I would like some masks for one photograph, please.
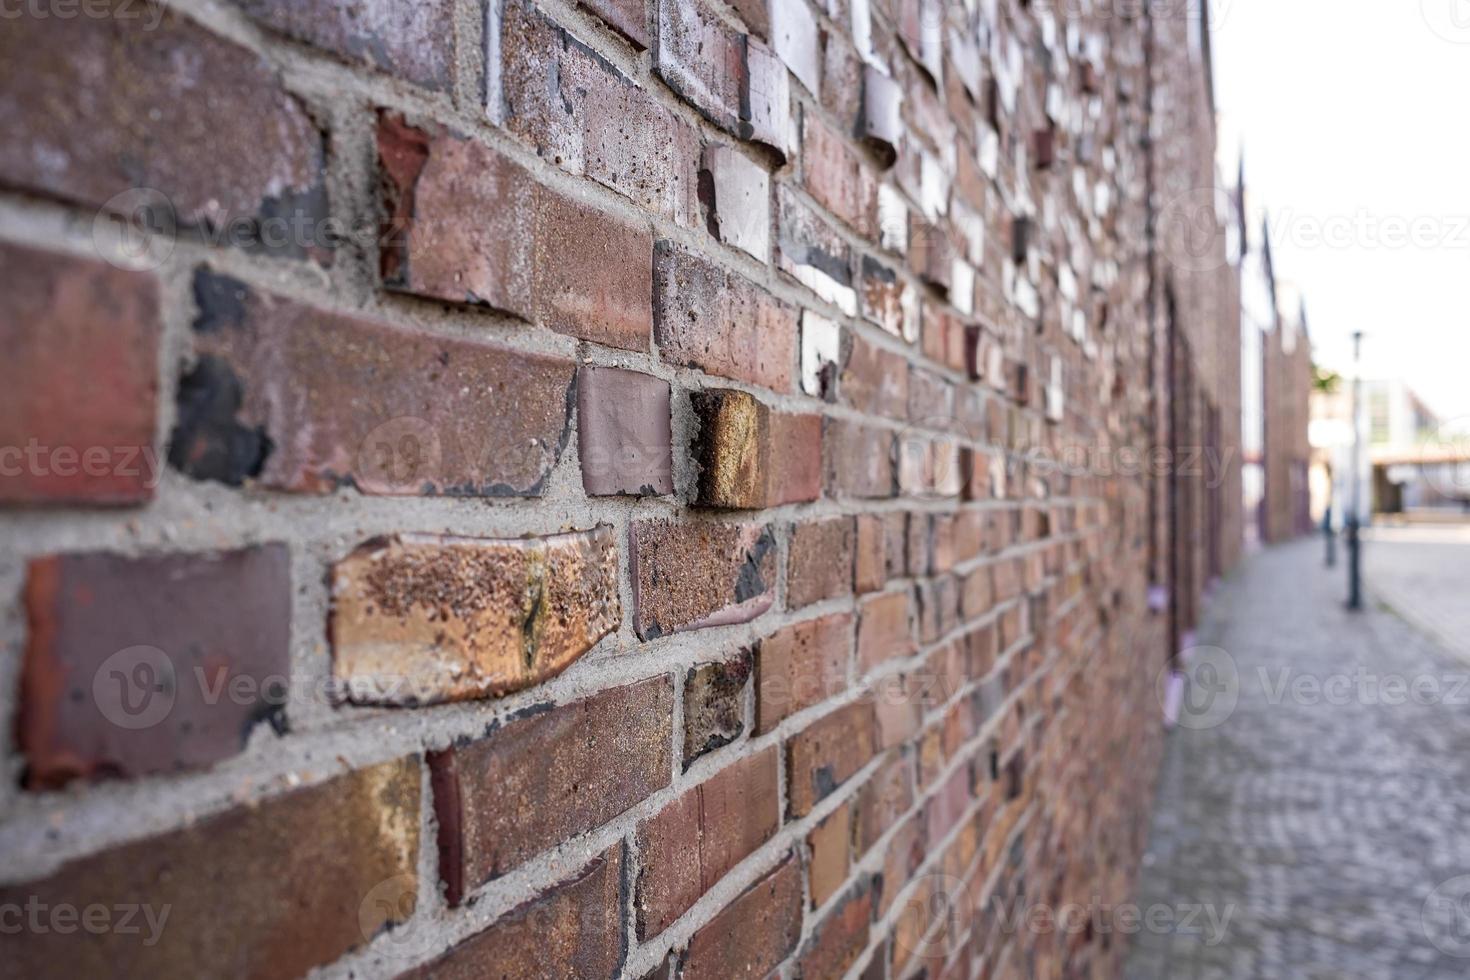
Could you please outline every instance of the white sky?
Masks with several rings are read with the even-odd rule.
[[[1470,416],[1470,0],[1211,0],[1222,172],[1232,183],[1243,146],[1251,205],[1271,210],[1273,251],[1278,277],[1297,283],[1306,301],[1311,339],[1318,362],[1341,369],[1350,364],[1350,332],[1364,329],[1364,372],[1369,376],[1401,377],[1444,417]]]

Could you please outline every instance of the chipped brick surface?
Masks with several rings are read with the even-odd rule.
[[[631,560],[635,627],[640,637],[650,639],[676,632],[751,621],[767,611],[773,603],[777,568],[776,541],[770,528],[760,524],[676,524],[662,520],[636,522],[631,531]]]
[[[281,716],[288,697],[291,594],[288,552],[282,544],[225,553],[131,558],[95,552],[41,557],[29,563],[24,596],[29,638],[22,667],[19,742],[26,757],[28,786],[37,789],[57,788],[75,779],[132,778],[202,768],[241,753],[255,723]]]
[[[543,682],[561,672],[615,628],[621,618],[617,587],[618,551],[614,529],[604,525],[585,532],[515,540],[502,540],[426,535],[401,535],[364,544],[333,569],[331,630],[335,676],[357,703],[425,704],[502,695]]]
[[[578,374],[578,434],[583,486],[589,495],[659,495],[673,492],[670,387],[666,381],[638,373],[609,367],[583,367]]]
[[[748,651],[744,651],[729,661],[701,665],[689,671],[684,682],[684,735],[683,758],[686,769],[698,757],[734,742],[744,732],[745,693],[752,671],[752,659]]]
[[[775,412],[743,391],[713,390],[692,393],[691,402],[700,428],[692,452],[701,469],[694,503],[700,506],[730,509],[759,509],[789,503],[815,500],[821,492],[820,466],[822,430],[820,416]]]

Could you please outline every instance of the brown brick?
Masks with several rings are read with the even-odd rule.
[[[622,889],[625,859],[623,842],[619,841],[568,879],[512,909],[486,929],[461,942],[430,963],[400,975],[399,980],[477,980],[490,974],[506,977],[614,977],[622,963],[626,947],[622,916]]]
[[[241,752],[255,722],[279,715],[285,707],[290,670],[291,589],[288,552],[284,545],[270,545],[215,555],[165,555],[134,558],[100,553],[43,557],[30,561],[25,589],[28,638],[22,670],[18,726],[20,747],[27,760],[27,783],[31,788],[54,789],[76,778],[135,777],[205,767]]]
[[[728,145],[712,144],[704,148],[699,176],[702,212],[706,226],[715,237],[748,253],[763,263],[769,260],[771,251],[770,231],[771,221],[770,185],[768,172],[760,165]]]
[[[484,304],[583,339],[627,349],[647,350],[652,321],[652,237],[646,225],[629,223],[536,183],[524,168],[485,145],[438,130],[411,127],[400,118],[384,113],[378,124],[378,150],[385,177],[385,209],[391,220],[382,254],[384,282],[389,288],[451,302]]]
[[[636,522],[631,532],[631,571],[635,609],[635,624],[639,637],[646,640],[676,632],[750,621],[768,611],[773,601],[777,567],[775,538],[768,527],[758,524],[677,524],[662,520]]]
[[[93,207],[107,204],[127,218],[138,204],[160,201],[164,213],[158,220],[189,229],[241,227],[258,216],[298,221],[315,230],[326,215],[323,138],[302,103],[283,88],[279,76],[265,58],[215,36],[190,19],[159,7],[160,20],[124,0],[109,0],[102,17],[89,7],[89,17],[10,17],[0,37],[0,130],[8,135],[0,146],[0,180],[12,187]],[[302,255],[318,242],[301,241],[293,251]]]
[[[821,491],[820,454],[822,427],[820,415],[777,413],[747,393],[734,390],[710,390],[691,393],[691,403],[699,427],[692,454],[701,468],[694,503],[699,506],[733,509],[758,509],[817,499]]]
[[[851,807],[845,803],[820,823],[808,834],[807,843],[811,856],[808,870],[812,908],[819,908],[840,889],[847,877],[851,859],[852,835]]]
[[[293,39],[313,45],[349,61],[365,63],[419,85],[447,92],[454,82],[454,47],[455,33],[453,0],[426,0],[408,5],[391,0],[236,0],[248,16]]]
[[[921,727],[923,706],[918,695],[923,680],[913,675],[899,674],[886,676],[874,682],[872,690],[874,705],[877,748],[882,751],[907,742]]]
[[[911,592],[905,591],[888,592],[866,597],[860,604],[857,649],[859,670],[866,673],[885,661],[911,656],[916,650],[913,637]]]
[[[886,915],[896,898],[922,863],[927,853],[922,812],[908,818],[898,829],[890,840],[885,854],[882,875],[882,890],[876,914],[880,919]]]
[[[673,493],[670,387],[667,381],[619,368],[584,366],[578,372],[578,440],[583,486],[588,495],[659,495]]]
[[[853,584],[854,519],[847,517],[796,525],[791,532],[787,574],[787,607],[795,609],[820,601],[852,594]]]
[[[434,493],[464,496],[538,496],[567,439],[574,364],[563,359],[518,352],[479,342],[447,338],[302,305],[294,300],[255,291],[243,283],[201,269],[194,282],[199,313],[193,327],[197,364],[180,380],[178,421],[170,449],[170,464],[189,475],[237,485],[251,478],[269,488],[323,494],[349,482],[364,493],[404,495]],[[391,364],[394,382],[385,386],[381,374]]]
[[[648,26],[644,0],[579,0],[580,5],[590,10],[631,42],[640,50],[647,49],[649,41]]]
[[[683,761],[686,769],[697,758],[734,741],[744,730],[745,689],[753,668],[752,656],[749,651],[744,651],[729,661],[701,665],[690,670],[687,675],[684,690],[684,734]]]
[[[887,760],[859,790],[855,797],[855,833],[856,853],[860,859],[913,805],[915,793],[912,755],[906,752],[891,754]]]
[[[70,862],[45,879],[0,888],[0,906],[71,904],[74,908],[143,906],[133,921],[136,931],[28,931],[6,938],[7,971],[19,976],[104,976],[150,978],[193,978],[207,962],[211,971],[234,976],[299,976],[369,942],[383,928],[403,924],[413,913],[420,888],[416,873],[420,819],[420,767],[416,756],[352,772],[329,781],[205,819],[185,829],[142,840]]]
[[[804,185],[816,201],[859,235],[869,240],[876,240],[877,182],[859,154],[846,144],[842,137],[813,113],[807,110],[802,117],[802,172]]]
[[[439,828],[440,868],[450,903],[457,906],[468,893],[547,848],[602,825],[669,783],[671,772],[672,687],[667,677],[657,677],[519,719],[479,740],[433,753],[429,756]]]
[[[673,242],[659,241],[655,248],[656,295],[655,300],[656,338],[663,359],[673,364],[698,368],[715,375],[744,381],[782,393],[791,391],[796,362],[797,310],[777,300],[742,277]]]
[[[994,607],[994,601],[991,580],[991,566],[985,566],[974,570],[963,576],[960,589],[960,605],[961,617],[966,620],[973,620],[985,615]]]
[[[335,675],[355,703],[426,704],[497,696],[530,687],[557,675],[615,629],[620,621],[617,542],[612,527],[601,524],[589,531],[519,539],[496,539],[430,535],[399,535],[366,543],[333,567],[330,629]]]
[[[788,797],[791,816],[804,816],[819,802],[864,766],[874,754],[874,724],[872,703],[860,699],[836,710],[819,719],[787,742]]]
[[[6,351],[0,369],[0,504],[135,504],[151,499],[161,466],[154,443],[158,385],[157,354],[160,332],[158,287],[151,275],[120,270],[105,264],[18,245],[0,244],[0,339]]]
[[[870,878],[864,877],[833,909],[817,926],[813,936],[801,957],[799,968],[801,977],[843,977],[868,944],[870,922],[873,909],[874,892]],[[874,959],[881,959],[881,950]]]
[[[638,828],[638,843],[643,862],[637,885],[638,934],[643,940],[659,934],[677,919],[723,876],[774,835],[779,823],[777,753],[775,746],[738,761],[684,794]]]
[[[886,554],[886,540],[883,519],[878,515],[858,515],[856,520],[854,574],[855,591],[860,594],[881,590],[887,583]]]
[[[699,151],[698,132],[539,10],[520,0],[493,0],[487,35],[487,111],[490,119],[529,145],[544,159],[575,175],[589,177],[647,210],[691,228],[699,222],[696,173]],[[627,0],[596,0],[595,8],[606,17],[613,7],[625,7]],[[642,22],[642,3],[637,4],[637,20]],[[620,22],[633,21],[632,10]]]
[[[852,615],[839,613],[791,625],[760,641],[757,647],[757,691],[755,733],[759,735],[771,731],[786,717],[838,694],[847,688],[847,666],[850,656]]]
[[[802,910],[801,868],[795,857],[791,856],[754,884],[693,935],[684,958],[680,975],[683,980],[706,980],[710,978],[740,978],[752,980],[766,976],[794,950],[800,937]]]
[[[834,496],[866,499],[887,498],[894,496],[893,449],[892,435],[885,430],[842,420],[830,419],[825,422],[823,439],[827,491]]]
[[[909,367],[905,358],[854,336],[840,380],[841,395],[846,404],[862,413],[882,416],[898,421],[906,420],[908,413],[909,391]]]

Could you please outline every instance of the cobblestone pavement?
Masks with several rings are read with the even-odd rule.
[[[1376,527],[1367,532],[1364,554],[1365,581],[1370,592],[1470,662],[1470,525],[1415,525],[1398,527]]]
[[[1198,650],[1189,665],[1192,687],[1166,755],[1148,851],[1136,901],[1144,911],[1159,905],[1173,928],[1145,928],[1133,937],[1127,978],[1386,978],[1420,980],[1470,977],[1470,876],[1470,795],[1470,678],[1466,665],[1380,603],[1356,617],[1342,609],[1344,569],[1324,570],[1320,539],[1266,550],[1249,560],[1217,592],[1197,641],[1225,651]]]

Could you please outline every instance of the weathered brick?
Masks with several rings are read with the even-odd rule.
[[[746,38],[746,96],[740,133],[745,138],[764,145],[775,152],[782,162],[792,153],[795,140],[792,122],[789,77],[786,69],[772,50],[754,38]],[[746,0],[747,6],[759,0]]]
[[[920,322],[918,297],[912,286],[891,269],[869,256],[863,256],[861,264],[861,311],[864,318],[877,324],[889,333],[910,342],[918,339]]]
[[[302,255],[316,247],[315,233],[326,216],[323,138],[302,103],[283,88],[279,76],[265,58],[217,37],[188,18],[161,8],[157,22],[126,0],[107,0],[102,16],[91,16],[9,18],[0,38],[0,127],[8,136],[0,145],[0,181],[12,187],[93,207],[108,206],[127,218],[138,204],[159,203],[159,223],[190,229],[244,228],[252,219],[281,219],[311,228],[306,241],[293,238],[284,251]]]
[[[855,529],[853,519],[844,517],[797,525],[793,529],[790,540],[787,574],[787,606],[793,610],[819,601],[852,594],[853,586],[853,560]]]
[[[807,837],[807,845],[811,856],[808,871],[812,907],[819,908],[839,889],[847,877],[851,858],[852,836],[851,806],[846,802],[813,828]]]
[[[893,440],[888,431],[844,420],[828,419],[824,425],[823,443],[826,471],[826,489],[832,496],[871,499],[892,497],[894,493]]]
[[[587,176],[646,209],[692,228],[699,220],[696,174],[700,142],[696,130],[540,11],[521,0],[491,0],[487,30],[487,111],[490,119],[535,149],[538,155],[570,173]],[[605,13],[623,0],[598,0],[599,11]]]
[[[498,696],[538,684],[562,672],[620,623],[617,544],[612,527],[600,525],[589,531],[516,540],[405,534],[367,542],[333,567],[330,628],[335,676],[355,703],[416,705]]]
[[[857,129],[859,136],[886,166],[892,166],[896,159],[898,148],[903,138],[903,127],[901,116],[902,91],[894,81],[875,67],[868,65],[863,69],[862,90],[862,107]]]
[[[429,754],[439,834],[440,870],[451,905],[458,905],[468,893],[547,848],[602,825],[669,783],[671,770],[673,692],[668,677],[656,677],[521,718],[479,740]]]
[[[771,731],[786,717],[838,694],[847,687],[847,665],[850,658],[852,616],[839,613],[791,625],[761,640],[756,648],[757,690],[755,731],[757,735]]]
[[[790,0],[770,4],[769,40],[772,48],[780,59],[814,97],[821,98],[822,54],[819,29],[815,18],[805,0]]]
[[[624,959],[626,946],[622,914],[625,853],[621,840],[569,878],[512,909],[486,929],[461,942],[431,962],[400,975],[399,980],[476,980],[490,973],[507,977],[553,976],[562,977],[609,978],[616,975]]]
[[[367,64],[420,85],[439,90],[450,90],[454,81],[454,49],[455,33],[453,0],[426,0],[408,5],[389,0],[236,0],[247,16],[284,35],[322,49],[347,60]]]
[[[24,597],[29,634],[22,667],[18,730],[30,788],[55,789],[76,778],[136,777],[205,767],[241,752],[255,722],[279,716],[285,707],[290,670],[291,589],[288,552],[282,544],[217,554],[132,557],[98,553],[41,557],[29,562]]]
[[[657,343],[662,357],[670,363],[697,368],[716,375],[756,384],[784,394],[791,390],[796,359],[797,311],[742,277],[673,242],[659,241],[655,248],[655,318]]]
[[[912,598],[908,590],[878,594],[865,598],[860,605],[857,647],[859,669],[865,673],[887,660],[911,656],[915,651],[912,622]]]
[[[864,514],[857,517],[855,535],[854,588],[859,595],[883,589],[887,581],[886,556],[886,542],[884,524],[881,516]]]
[[[641,50],[648,47],[649,39],[647,17],[644,0],[579,0],[580,5],[590,10]]]
[[[877,238],[877,184],[861,156],[848,146],[842,137],[812,112],[806,110],[802,117],[802,172],[804,185],[816,201],[862,237],[872,240]]]
[[[771,249],[770,235],[771,215],[769,174],[764,168],[728,145],[712,144],[704,148],[699,172],[701,205],[706,226],[715,237],[748,253],[763,263],[769,261]]]
[[[670,387],[667,381],[619,368],[585,366],[578,371],[578,442],[584,491],[590,495],[659,495],[673,493]]]
[[[686,769],[697,758],[734,741],[744,730],[745,690],[753,668],[752,656],[749,651],[744,651],[728,661],[700,665],[688,671],[684,688],[684,734],[683,761]]]
[[[157,356],[160,333],[158,286],[151,276],[21,245],[0,244],[0,340],[6,352],[0,371],[0,504],[136,504],[151,499],[161,464],[154,443],[158,387]]]
[[[912,806],[915,796],[912,755],[904,752],[891,754],[887,760],[859,790],[855,797],[855,834],[856,852],[860,859]]]
[[[870,923],[872,917],[874,893],[870,878],[864,876],[850,893],[844,896],[841,900],[816,928],[812,938],[800,958],[800,975],[804,977],[843,977],[868,944]],[[881,967],[882,951],[874,957]]]
[[[824,32],[821,103],[844,130],[854,130],[861,112],[863,75],[865,68],[861,55],[839,32]]]
[[[842,329],[838,324],[809,310],[803,310],[801,325],[801,386],[804,393],[830,403],[836,401],[838,368],[841,359]]]
[[[638,877],[636,902],[638,933],[643,940],[659,934],[689,909],[712,885],[774,835],[779,824],[777,753],[775,746],[736,762],[684,794],[638,828],[638,844],[643,866]]]
[[[691,393],[691,403],[699,426],[692,453],[701,468],[694,503],[699,506],[733,509],[761,509],[788,503],[812,501],[821,495],[821,416],[775,412],[747,393],[734,390],[711,390]]]
[[[777,568],[776,542],[769,527],[759,524],[674,523],[663,519],[636,522],[631,531],[631,573],[635,608],[634,621],[639,637],[646,640],[677,632],[750,621],[766,612],[773,602]]]
[[[626,349],[646,350],[652,322],[652,237],[647,225],[630,223],[536,183],[525,169],[486,145],[433,128],[416,128],[385,112],[378,124],[378,152],[384,174],[385,210],[391,218],[381,259],[384,282],[389,288],[442,300],[488,305],[573,336]]]
[[[852,250],[836,231],[792,193],[785,184],[777,184],[778,268],[826,302],[831,303],[851,317],[857,313],[857,297],[854,287]]]
[[[178,419],[170,448],[169,463],[190,476],[238,485],[249,479],[273,489],[322,494],[348,482],[364,493],[406,495],[433,493],[467,496],[538,496],[567,439],[574,371],[571,361],[424,333],[304,305],[201,269],[193,286],[199,311],[193,330],[196,365],[180,380]],[[391,364],[394,382],[386,386],[381,378]]]
[[[699,0],[656,0],[658,7],[655,70],[671,88],[717,126],[736,135],[740,134],[741,100],[748,90],[746,70],[746,37],[727,26]]]
[[[862,768],[874,755],[874,728],[873,707],[870,701],[858,700],[827,714],[787,741],[788,802],[791,816],[805,816],[814,806]]]
[[[351,772],[323,783],[207,818],[184,829],[141,840],[69,862],[45,879],[0,887],[0,906],[21,907],[31,902],[50,907],[141,908],[132,930],[27,930],[5,938],[6,970],[17,976],[105,976],[147,978],[194,978],[206,962],[211,972],[234,976],[299,976],[369,942],[382,929],[402,925],[414,911],[419,891],[417,867],[421,767],[416,756]]]
[[[742,978],[749,980],[766,976],[794,950],[800,937],[802,909],[801,871],[799,861],[792,855],[749,888],[693,935],[683,960],[680,975],[685,980],[706,980],[710,978]]]
[[[865,414],[878,415],[898,421],[906,419],[909,396],[909,366],[904,358],[854,335],[847,360],[843,368],[840,383],[841,397],[850,407]]]

